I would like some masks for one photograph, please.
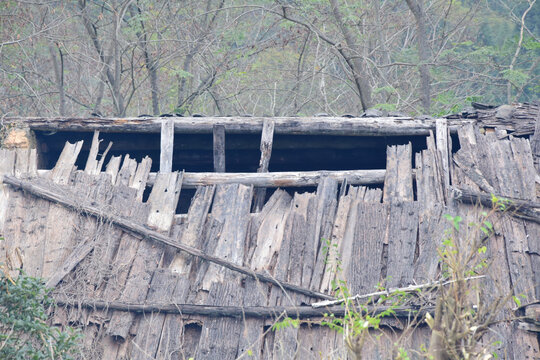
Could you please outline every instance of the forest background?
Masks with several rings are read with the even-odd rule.
[[[5,116],[86,116],[92,113],[114,116],[158,115],[164,113],[220,115],[303,116],[324,112],[331,115],[358,114],[369,108],[413,114],[442,115],[463,110],[473,101],[495,104],[538,100],[540,91],[540,0],[259,0],[253,1],[231,0],[163,1],[147,0],[18,0],[1,0],[0,8],[0,115]]]

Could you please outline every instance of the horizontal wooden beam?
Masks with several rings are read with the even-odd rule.
[[[137,313],[166,313],[186,315],[197,315],[213,317],[244,317],[267,318],[289,317],[296,318],[327,317],[330,313],[336,317],[343,317],[347,309],[342,306],[336,306],[317,308],[313,308],[310,306],[294,306],[289,307],[279,306],[270,307],[262,306],[218,306],[169,303],[171,304],[155,303],[138,304],[115,301],[110,302],[92,299],[82,300],[69,300],[56,300],[57,306],[80,307],[98,310],[112,310],[125,311]],[[426,313],[433,311],[433,306],[419,308],[417,307],[392,307],[392,317],[404,317],[412,319],[423,319]],[[376,307],[368,307],[361,309],[366,313],[368,313],[373,316],[389,310],[389,306],[380,306]]]
[[[204,186],[222,184],[237,184],[252,185],[255,187],[294,187],[317,186],[324,177],[332,178],[340,182],[346,179],[348,185],[370,185],[383,184],[386,172],[386,170],[347,170],[343,171],[317,171],[295,172],[246,173],[224,173],[204,172],[198,173],[188,172],[184,173],[182,188],[195,188],[199,186]],[[152,186],[156,177],[156,173],[150,173],[147,184]],[[39,176],[45,176],[50,170],[38,170]]]
[[[226,133],[261,133],[265,119],[271,119],[274,123],[274,133],[280,134],[331,135],[368,136],[399,136],[428,135],[430,130],[435,131],[436,119],[429,119],[423,120],[403,117],[359,118],[327,117],[275,117],[271,118],[259,117],[196,117],[148,118],[76,118],[10,117],[3,120],[5,124],[15,124],[28,127],[34,130],[51,131],[68,131],[91,132],[97,130],[101,132],[140,133],[159,133],[161,129],[161,122],[173,119],[175,133],[212,133],[214,126],[224,126]],[[454,120],[449,123],[451,130],[456,131],[459,126],[472,121],[470,120]]]
[[[311,297],[325,299],[334,299],[332,296],[311,290],[292,284],[275,279],[273,276],[256,272],[251,269],[206,253],[196,248],[180,243],[176,240],[148,228],[127,218],[121,217],[110,213],[105,210],[95,206],[87,204],[82,201],[78,200],[76,194],[71,193],[67,190],[58,190],[56,185],[39,178],[32,181],[19,179],[13,176],[5,175],[3,179],[4,183],[23,190],[32,195],[61,205],[74,210],[79,213],[95,217],[112,224],[131,234],[136,237],[149,240],[164,245],[191,255],[256,279],[262,282],[270,283],[283,289],[293,291]]]

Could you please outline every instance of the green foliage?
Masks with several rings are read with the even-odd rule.
[[[30,359],[47,359],[51,360],[60,359],[68,360],[75,358],[79,336],[75,331],[69,328],[64,332],[47,324],[47,311],[53,305],[53,301],[49,296],[50,290],[46,289],[42,280],[28,276],[22,272],[13,280],[6,271],[0,270],[0,358],[5,360]]]

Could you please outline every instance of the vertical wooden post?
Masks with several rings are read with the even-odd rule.
[[[225,172],[225,128],[223,125],[213,125],[213,150],[214,168],[214,172]]]
[[[439,153],[441,157],[441,162],[443,174],[444,188],[443,193],[446,200],[447,198],[447,193],[450,183],[450,174],[449,170],[450,160],[449,161],[450,156],[448,140],[448,128],[446,119],[436,119],[436,146]]]
[[[173,149],[174,141],[174,122],[171,118],[166,120],[161,123],[161,138],[160,161],[160,173],[168,173],[172,172]]]
[[[261,156],[258,170],[256,171],[259,173],[268,172],[269,163],[271,156],[273,142],[274,126],[274,122],[270,120],[264,120],[260,146]],[[266,188],[258,188],[255,193],[255,197],[253,205],[253,211],[257,212],[261,210],[263,206],[266,195]]]

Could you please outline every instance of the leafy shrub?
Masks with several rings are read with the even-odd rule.
[[[73,359],[77,346],[79,335],[72,328],[62,331],[56,327],[47,324],[48,316],[48,311],[54,303],[50,296],[50,290],[45,287],[44,282],[40,279],[28,276],[22,272],[15,280],[5,271],[0,269],[0,359],[8,360],[13,359],[47,359],[51,360],[62,359],[66,360]]]

